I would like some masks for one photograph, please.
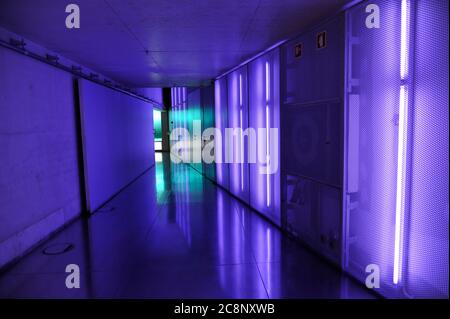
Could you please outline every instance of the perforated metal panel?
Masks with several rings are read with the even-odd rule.
[[[172,87],[171,90],[171,109],[169,115],[170,124],[169,127],[170,133],[177,128],[183,128],[188,129],[187,106],[187,88],[183,87]],[[183,146],[178,152],[177,156],[181,157],[188,156],[185,154],[189,154],[190,148],[189,150],[190,145],[189,141],[186,136]],[[178,141],[183,141],[183,136],[179,136],[177,137],[173,136],[177,140],[171,140],[171,147]]]
[[[342,202],[341,189],[336,187],[330,186],[308,179],[292,175],[287,175],[286,217],[286,222],[287,230],[323,255],[337,263],[341,261],[341,206]]]
[[[282,190],[284,227],[291,233],[337,264],[341,263],[342,219],[343,137],[344,53],[345,42],[344,33],[344,16],[340,15],[317,26],[310,31],[285,44],[282,51],[281,86],[283,104],[280,111],[281,117],[281,157],[282,169],[281,182]],[[317,39],[321,33],[327,40],[319,48]]]
[[[415,50],[414,95],[412,160],[411,175],[411,206],[407,247],[405,284],[407,293],[413,297],[443,297],[448,298],[449,246],[449,194],[448,190],[449,180],[449,132],[448,51],[448,22],[449,1],[445,0],[434,0],[430,1],[416,1]]]
[[[215,126],[220,130],[221,134],[221,138],[222,142],[220,144],[216,143],[215,145],[216,165],[216,181],[218,184],[226,189],[229,189],[229,164],[225,163],[225,143],[223,143],[225,134],[225,128],[228,127],[228,100],[227,79],[228,78],[224,77],[215,81]]]
[[[342,76],[342,64],[344,57],[344,43],[343,39],[344,23],[344,17],[340,16],[320,24],[315,27],[310,31],[288,42],[284,47],[285,75],[287,80],[282,88],[284,91],[284,103],[302,103],[313,101],[332,99],[342,96],[342,86],[344,80]],[[325,46],[321,48],[317,48],[317,38],[321,32],[326,34],[326,39]],[[302,48],[300,56],[296,56],[295,49],[300,44]]]
[[[262,133],[263,136],[258,136],[254,147],[257,154],[255,163],[249,163],[250,175],[250,204],[253,208],[262,213],[278,225],[281,223],[280,212],[280,169],[279,146],[279,133],[274,135],[270,141],[270,136],[266,136],[265,128],[275,129],[279,132],[279,113],[280,109],[279,100],[279,50],[277,49],[265,54],[248,64],[249,82],[249,126],[255,130],[257,134]],[[266,159],[260,156],[261,153],[265,155],[269,154],[273,164],[269,164],[269,174],[266,173],[268,168]],[[271,144],[268,148],[267,142]]]
[[[214,86],[201,87],[201,101],[202,115],[202,119],[203,133],[206,129],[215,127],[214,112]],[[215,167],[215,162],[209,163],[203,160],[203,171],[206,176],[211,180],[215,180],[216,176]],[[210,141],[208,136],[202,136],[202,152],[210,149],[208,148],[204,148]],[[215,155],[215,150],[213,149],[210,153],[211,156]],[[215,143],[212,140],[211,143]]]
[[[366,265],[373,264],[380,266],[382,291],[392,288],[393,268],[394,259],[397,165],[397,152],[400,82],[400,40],[401,1],[387,1],[371,1],[380,7],[380,29],[367,28],[365,24],[367,14],[365,10],[367,3],[354,7],[348,12],[347,29],[347,50],[348,54],[347,69],[347,129],[346,196],[346,244],[345,249],[346,259],[345,268],[364,282],[366,274]]]
[[[247,70],[247,64],[237,70],[231,73],[227,76],[228,80],[228,128],[241,129],[244,131],[248,128],[248,93]],[[249,204],[249,197],[250,183],[249,176],[248,153],[248,137],[243,135],[242,144],[237,134],[232,140],[228,139],[230,149],[233,159],[229,165],[230,183],[230,192],[244,201]],[[243,161],[240,160],[242,155]]]
[[[381,273],[381,287],[378,291],[388,297],[437,297],[448,296],[448,1],[435,0],[429,1],[404,0],[400,1],[378,0],[363,3],[347,11],[347,88],[346,121],[345,220],[345,268],[364,282],[366,276],[365,267],[370,264],[379,265]],[[366,28],[366,5],[377,4],[380,10],[380,28]]]
[[[290,146],[288,154],[289,159],[285,161],[286,165],[286,170],[301,176],[307,177],[326,184],[331,184],[335,186],[340,187],[342,179],[342,148],[341,141],[342,133],[341,131],[342,127],[340,119],[342,114],[342,103],[331,102],[327,103],[316,103],[299,106],[286,106],[284,110],[286,118],[283,137]]]
[[[203,121],[201,102],[201,92],[200,88],[187,88],[187,104],[185,108],[182,112],[183,117],[190,134],[191,141],[190,146],[191,166],[199,172],[203,174],[203,167],[201,155],[202,136],[203,126],[202,119]],[[199,130],[195,129],[193,125],[199,125]]]

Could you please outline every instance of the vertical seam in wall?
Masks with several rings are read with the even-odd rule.
[[[74,109],[76,125],[76,137],[77,151],[76,149],[79,178],[78,180],[79,184],[79,188],[81,207],[80,207],[82,215],[87,215],[89,211],[88,209],[87,192],[87,180],[85,163],[84,158],[84,146],[82,116],[80,98],[79,82],[77,78],[73,78],[73,87]]]
[[[88,173],[88,169],[86,153],[86,147],[85,143],[86,139],[84,134],[85,134],[83,115],[84,113],[82,101],[82,88],[80,85],[82,84],[78,78],[73,79],[76,83],[76,91],[75,93],[78,100],[78,104],[76,105],[79,125],[78,129],[79,147],[78,149],[79,159],[81,162],[82,167],[79,171],[80,175],[80,183],[81,185],[82,182],[83,186],[80,185],[84,192],[84,195],[80,195],[84,201],[83,205],[85,210],[84,215],[88,216],[93,212],[91,212],[89,192]]]

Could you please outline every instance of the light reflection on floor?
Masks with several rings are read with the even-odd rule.
[[[0,297],[29,298],[374,298],[366,289],[280,233],[278,229],[185,164],[172,165],[167,154],[161,154],[162,158],[155,166],[111,201],[106,208],[87,219],[78,220],[23,259],[11,269],[0,275]],[[78,264],[81,271],[81,289],[67,289],[65,285],[65,268],[67,264]],[[74,243],[74,249],[61,255],[50,256],[42,254],[42,249],[51,243]]]

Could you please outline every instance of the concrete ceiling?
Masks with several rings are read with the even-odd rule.
[[[268,47],[282,40],[293,36],[307,26],[331,14],[350,1],[344,0],[195,0],[78,0],[74,1],[48,0],[0,0],[0,26],[5,28],[115,80],[134,87],[187,85],[196,86],[215,77]],[[70,3],[76,3],[80,6],[81,29],[66,29],[65,24],[65,6]]]

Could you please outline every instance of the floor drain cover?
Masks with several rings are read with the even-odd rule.
[[[70,243],[57,243],[59,244],[54,244],[46,247],[43,251],[43,254],[48,255],[57,255],[62,254],[71,250],[72,248],[73,250],[74,245]]]

